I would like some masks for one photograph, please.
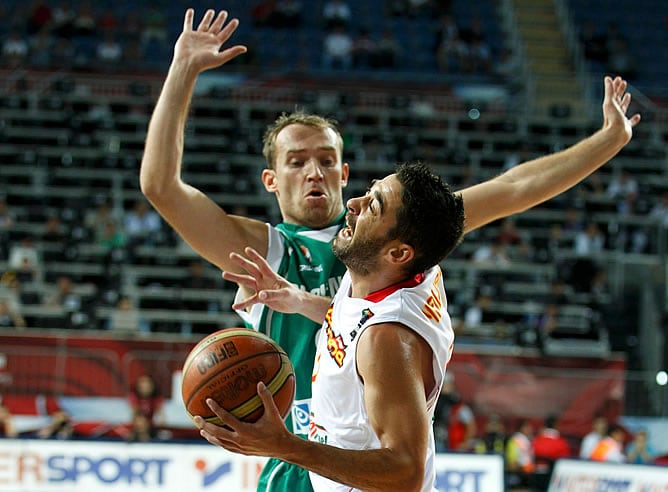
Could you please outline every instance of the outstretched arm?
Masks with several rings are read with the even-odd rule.
[[[166,79],[149,124],[140,173],[140,183],[142,191],[152,204],[172,227],[201,255],[222,269],[236,267],[229,260],[229,252],[242,250],[244,246],[251,245],[264,253],[267,246],[266,224],[243,217],[229,216],[215,203],[200,191],[181,180],[181,168],[184,140],[184,130],[197,77],[203,71],[218,67],[245,52],[247,47],[239,45],[220,50],[237,28],[238,22],[235,18],[226,23],[229,15],[224,10],[217,14],[212,10],[207,10],[199,24],[193,28],[194,10],[188,9],[185,14],[183,30],[175,44],[173,57]]]
[[[286,313],[298,313],[318,323],[322,323],[331,302],[329,297],[318,296],[304,291],[274,272],[264,258],[253,248],[247,247],[244,251],[248,257],[246,258],[237,253],[230,253],[230,259],[248,273],[240,274],[228,271],[223,271],[223,278],[229,281],[237,283],[246,292],[250,292],[247,298],[235,304],[231,307],[236,310],[246,309],[255,304],[260,303],[264,304],[275,311]]]
[[[619,77],[613,78],[605,76],[605,95],[602,105],[604,121],[601,129],[589,137],[562,151],[521,164],[490,180],[470,187],[461,191],[464,202],[466,218],[465,232],[469,232],[495,220],[529,209],[569,189],[592,173],[611,159],[631,140],[633,128],[640,120],[640,115],[626,116],[632,96],[626,92],[627,82]]]

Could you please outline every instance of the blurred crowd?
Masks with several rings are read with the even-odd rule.
[[[243,11],[231,13],[251,22],[249,30],[239,36],[239,42],[250,45],[249,53],[235,61],[250,69],[260,67],[339,70],[403,70],[471,74],[503,78],[517,73],[517,58],[499,36],[490,36],[480,15],[465,19],[455,18],[450,0],[385,0],[380,25],[377,12],[370,11],[363,5],[355,6],[347,0],[326,0],[321,3],[317,18],[306,18],[304,1],[295,0],[257,0],[243,5]],[[127,6],[98,5],[88,0],[53,2],[45,0],[34,0],[28,3],[14,2],[2,5],[0,18],[12,20],[1,27],[1,65],[8,68],[68,69],[101,72],[142,72],[166,69],[171,46],[182,27],[164,6],[143,2]],[[281,41],[271,53],[254,50],[260,39],[252,30],[268,30],[276,32]],[[318,38],[304,45],[294,31],[306,26],[317,27],[309,35]],[[415,46],[406,44],[411,39],[424,39],[417,53],[412,52]],[[406,20],[410,23],[396,27],[396,20]]]
[[[613,463],[650,464],[666,464],[667,457],[659,455],[649,443],[647,430],[643,428],[631,432],[618,423],[609,421],[605,416],[599,415],[593,418],[590,432],[580,439],[564,436],[559,429],[559,419],[557,415],[549,415],[544,420],[528,419],[514,419],[506,421],[493,413],[484,419],[477,419],[470,405],[462,399],[456,388],[453,376],[448,372],[437,405],[434,424],[438,452],[459,452],[489,454],[498,454],[504,457],[506,474],[507,490],[546,490],[556,460],[567,458]],[[479,428],[479,421],[484,421],[484,428]]]
[[[172,433],[166,428],[163,413],[165,400],[158,390],[155,380],[151,376],[143,374],[137,378],[126,398],[126,404],[130,420],[116,424],[111,424],[100,421],[89,422],[79,421],[67,409],[61,408],[53,409],[48,416],[48,423],[35,429],[19,432],[14,423],[14,417],[8,406],[0,403],[0,437],[66,440],[104,438],[124,440],[128,442],[148,442],[169,439]],[[195,435],[194,431],[189,434]]]

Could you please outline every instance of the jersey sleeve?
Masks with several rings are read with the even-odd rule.
[[[268,233],[268,244],[266,260],[273,271],[279,271],[284,254],[285,249],[285,245],[283,237],[279,231],[273,226],[267,223]],[[251,307],[250,311],[242,310],[234,310],[247,325],[257,330],[264,307],[264,304],[256,304]],[[243,300],[243,294],[238,287],[234,300],[235,303]]]

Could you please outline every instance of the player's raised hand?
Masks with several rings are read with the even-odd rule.
[[[220,50],[229,39],[237,28],[239,23],[238,19],[232,19],[227,23],[228,12],[223,10],[216,15],[213,9],[207,10],[198,25],[194,28],[194,9],[188,8],[185,14],[183,29],[175,45],[174,52],[174,62],[185,62],[189,68],[199,72],[220,66],[247,51],[246,46],[236,45]]]
[[[603,128],[608,128],[623,132],[626,144],[631,139],[634,127],[641,119],[640,114],[635,114],[629,117],[627,113],[631,100],[631,95],[627,90],[627,82],[622,78],[618,76],[614,78],[607,76],[604,78],[605,90],[604,99],[602,104],[604,121]]]
[[[234,282],[248,291],[253,293],[245,299],[232,305],[233,309],[238,310],[246,309],[254,304],[261,303],[278,312],[291,313],[298,312],[299,298],[302,293],[298,287],[273,271],[265,259],[253,248],[248,247],[244,250],[246,257],[236,253],[230,253],[230,259],[241,266],[248,274],[239,274],[227,271],[223,272],[223,278],[229,281]]]

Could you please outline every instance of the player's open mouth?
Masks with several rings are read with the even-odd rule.
[[[351,238],[353,235],[353,231],[351,227],[349,226],[347,226],[340,230],[340,232],[341,236],[345,238]]]

